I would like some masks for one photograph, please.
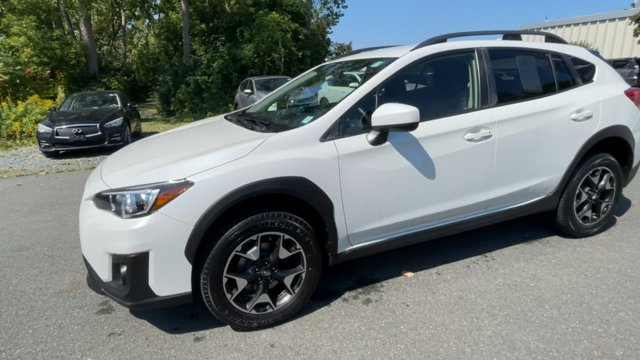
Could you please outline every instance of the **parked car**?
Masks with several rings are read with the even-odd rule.
[[[587,237],[604,231],[614,223],[614,211],[625,187],[636,175],[640,162],[640,89],[630,88],[607,63],[583,48],[569,45],[555,35],[530,31],[461,33],[439,36],[417,45],[358,51],[305,72],[249,108],[211,118],[133,144],[103,161],[88,178],[80,207],[80,239],[90,287],[124,305],[137,308],[166,306],[202,300],[214,316],[236,329],[260,329],[286,321],[303,308],[315,290],[324,266],[538,212],[550,212],[559,231],[571,237]],[[339,100],[322,106],[318,101],[291,103],[302,90],[319,92],[325,79],[356,71],[366,73],[359,86]],[[487,40],[446,41],[456,36],[498,34],[543,34],[547,42]]]
[[[258,77],[251,77],[246,79],[241,82],[237,90],[234,101],[234,108],[237,109],[244,108],[253,104],[268,94],[292,79],[286,76],[260,76]]]
[[[326,80],[319,91],[317,96],[321,105],[338,102],[360,85],[363,76],[362,72],[346,72],[333,77],[333,76]]]
[[[59,109],[51,109],[46,117],[38,126],[36,134],[39,148],[44,155],[48,157],[56,156],[62,151],[115,146],[124,146],[130,143],[133,136],[141,135],[141,119],[135,103],[129,101],[125,95],[117,91],[91,91],[76,93],[71,95],[65,99]]]
[[[640,72],[639,59],[634,57],[628,58],[612,59],[608,60],[611,65],[622,77],[629,85],[634,86],[640,86],[639,78]]]

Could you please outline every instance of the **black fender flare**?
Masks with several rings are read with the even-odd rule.
[[[563,176],[558,186],[554,192],[552,197],[558,202],[566,186],[579,165],[584,158],[595,145],[604,140],[611,138],[620,138],[627,142],[632,152],[632,163],[633,161],[633,152],[635,148],[635,141],[632,133],[628,127],[621,125],[614,125],[600,130],[587,140],[576,154],[567,170]],[[625,179],[625,185],[627,184],[630,179]]]
[[[207,232],[214,223],[230,209],[241,202],[264,195],[282,195],[292,197],[304,202],[316,210],[324,223],[327,236],[326,242],[329,258],[337,252],[337,232],[334,214],[334,204],[325,192],[313,182],[303,177],[279,177],[259,181],[247,184],[227,194],[208,208],[196,223],[187,241],[184,252],[188,261],[193,265],[199,248]]]

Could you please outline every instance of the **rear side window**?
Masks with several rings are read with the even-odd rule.
[[[591,63],[584,60],[578,58],[572,57],[571,60],[576,71],[584,83],[588,83],[592,81],[595,75],[596,69],[595,65]]]
[[[556,81],[550,59],[547,54],[533,51],[519,50],[490,50],[489,53],[494,75],[497,95],[498,104],[510,103],[542,96],[552,93],[557,92]]]

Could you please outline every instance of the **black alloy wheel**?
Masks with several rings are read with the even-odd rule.
[[[609,154],[601,153],[590,157],[580,165],[569,182],[560,200],[556,215],[556,224],[560,231],[572,237],[584,237],[594,235],[603,231],[609,227],[614,220],[613,212],[621,197],[623,177],[622,169],[616,159]]]
[[[305,305],[315,290],[319,280],[322,263],[321,256],[314,229],[302,218],[291,213],[274,211],[261,213],[244,219],[228,230],[212,248],[203,264],[200,273],[200,290],[206,305],[215,317],[238,330],[253,330],[273,326],[288,320]]]

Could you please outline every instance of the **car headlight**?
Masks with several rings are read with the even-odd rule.
[[[38,133],[47,134],[52,132],[52,128],[42,124],[41,122],[39,125],[38,123],[37,131]]]
[[[124,118],[122,117],[119,118],[104,124],[106,125],[103,125],[108,128],[113,127],[118,127],[122,125]]]
[[[173,181],[126,188],[103,191],[94,196],[94,203],[97,207],[111,212],[120,217],[125,219],[139,217],[151,214],[164,206],[193,186],[193,182],[186,180]]]

